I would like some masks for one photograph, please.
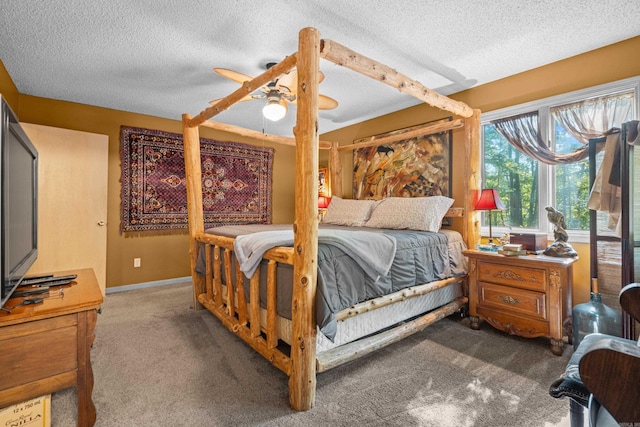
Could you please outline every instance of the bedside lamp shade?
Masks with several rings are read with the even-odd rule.
[[[505,210],[505,207],[499,196],[497,189],[483,189],[481,193],[480,197],[475,207],[475,210],[480,210],[489,211],[489,243],[492,244],[493,243],[492,232],[492,210]]]
[[[483,189],[481,193],[480,197],[475,207],[475,210],[505,210],[505,207],[499,196],[497,189]]]
[[[326,196],[319,195],[318,198],[318,219],[321,223],[325,214],[331,200],[331,198]]]
[[[321,209],[327,209],[330,201],[330,197],[323,196],[319,196],[318,199],[318,208]]]

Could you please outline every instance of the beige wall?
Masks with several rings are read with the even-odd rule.
[[[119,126],[132,126],[181,133],[179,118],[171,120],[19,94],[9,74],[0,61],[0,91],[7,99],[21,121],[109,135],[109,161],[107,286],[111,287],[180,277],[189,275],[188,244],[186,235],[138,235],[126,237],[119,233],[120,185]],[[488,111],[629,77],[640,75],[640,36],[613,45],[459,93],[452,96],[484,111]],[[424,106],[419,106],[357,124],[323,135],[322,139],[346,144],[358,138],[426,122],[444,116],[440,112]],[[294,153],[290,147],[275,146],[273,198],[273,220],[277,223],[291,222],[293,218]],[[588,245],[576,245],[581,257],[574,274],[576,285],[574,303],[588,300]],[[202,128],[201,137],[261,144],[247,139]],[[462,197],[462,177],[455,174],[462,169],[455,164],[457,144],[454,132],[453,196]],[[345,152],[343,160],[345,174],[351,170],[351,155]],[[351,194],[351,184],[348,176],[343,185],[345,195]],[[133,269],[133,260],[136,256],[142,258],[142,267]],[[327,151],[321,150],[321,164],[326,164]],[[383,62],[385,58],[375,58]]]
[[[18,108],[19,97],[19,93],[14,83],[1,60],[0,61],[0,94],[6,99],[13,111],[17,114]]]

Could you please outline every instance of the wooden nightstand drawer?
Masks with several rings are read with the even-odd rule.
[[[493,283],[479,282],[478,291],[478,307],[482,307],[493,310],[524,316],[533,319],[538,319],[547,320],[546,297],[545,293],[498,285]]]
[[[522,267],[484,262],[478,261],[478,280],[488,282],[526,289],[536,290],[544,293],[546,289],[546,277],[545,270],[528,267]]]

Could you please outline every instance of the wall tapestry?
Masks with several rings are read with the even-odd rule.
[[[122,170],[121,215],[121,232],[184,229],[188,228],[183,139],[181,134],[122,126],[121,131],[121,145],[120,149]],[[244,144],[200,138],[205,228],[231,224],[271,223],[271,199],[273,148],[262,148]]]
[[[387,144],[369,147],[365,147],[355,150],[353,156],[353,199],[381,199],[387,197],[413,197],[443,195],[451,198],[451,184],[450,180],[451,160],[451,130],[440,133],[413,137]],[[426,125],[420,125],[409,128],[374,136],[374,139],[401,134]],[[369,137],[354,141],[355,143],[372,139]]]

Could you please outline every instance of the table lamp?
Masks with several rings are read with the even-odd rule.
[[[505,211],[505,206],[501,200],[497,189],[482,189],[480,197],[475,207],[475,210],[489,211],[489,238],[488,243],[493,245],[492,230],[492,211],[497,210]]]
[[[319,208],[318,219],[319,221],[323,221],[322,220],[331,200],[331,198],[326,196],[320,195],[318,197],[318,210]]]

